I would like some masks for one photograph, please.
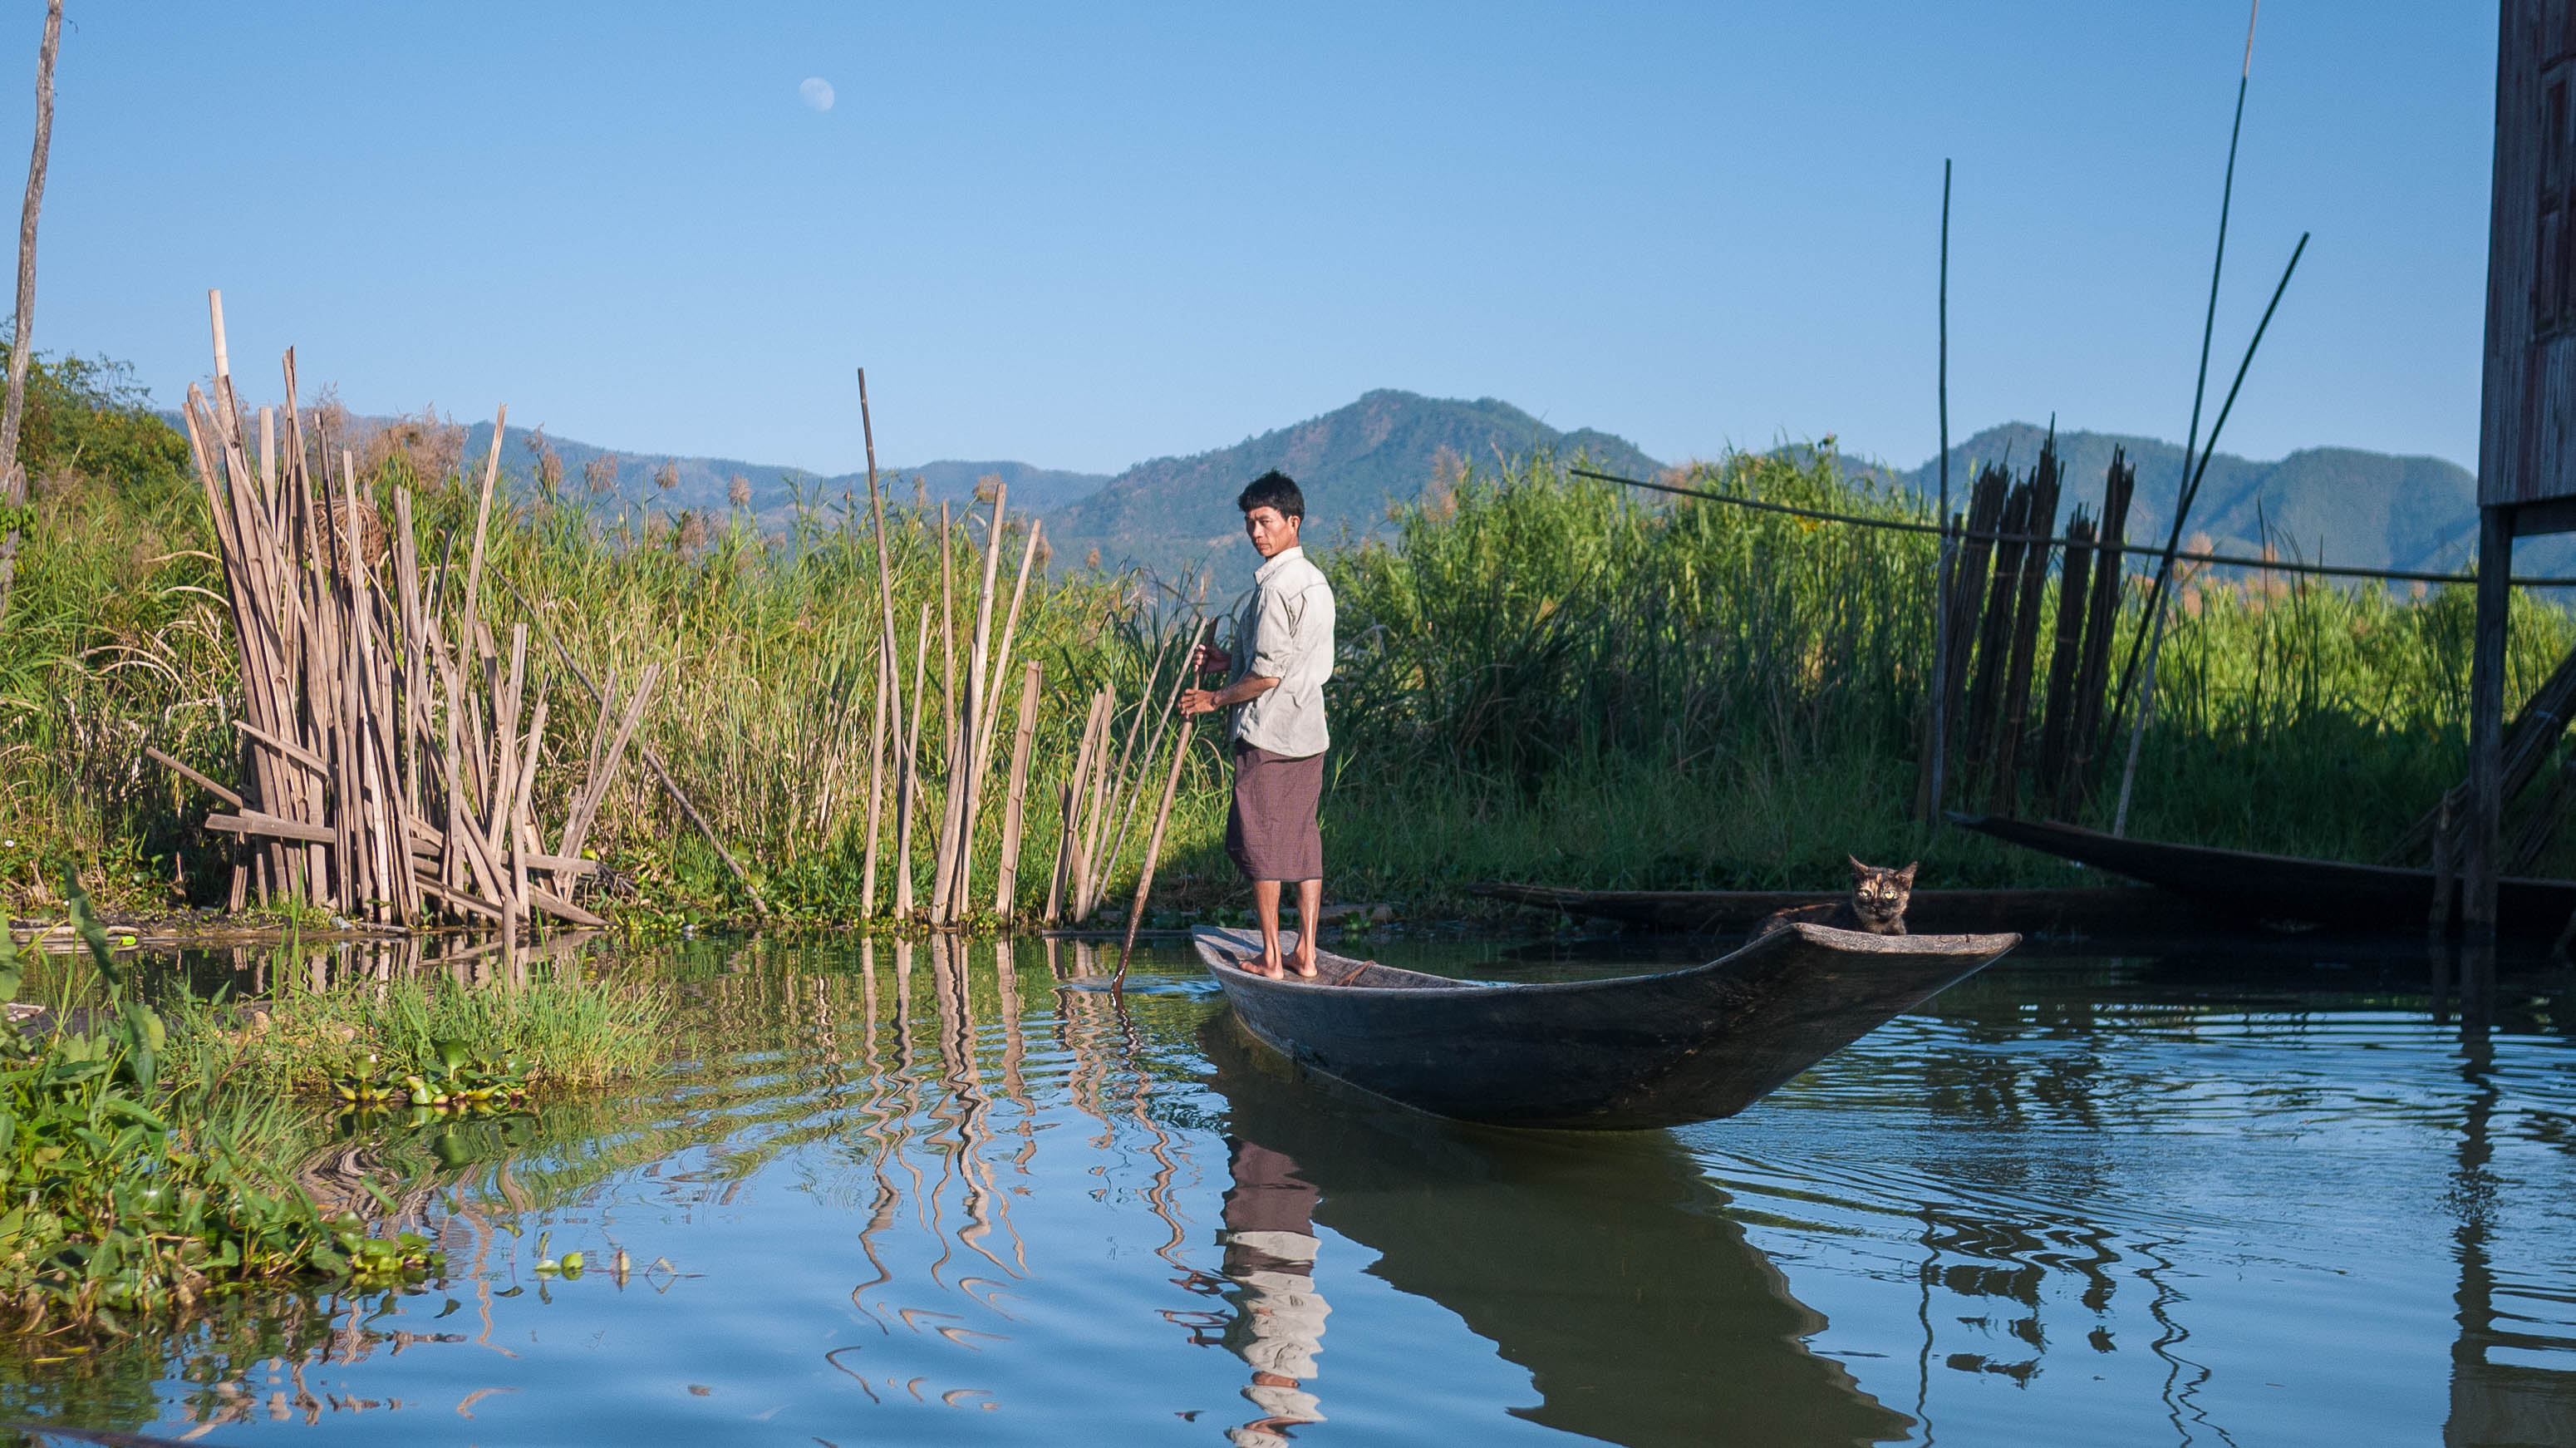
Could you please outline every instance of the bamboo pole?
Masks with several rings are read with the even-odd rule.
[[[948,922],[961,795],[959,785],[961,743],[955,645],[955,608],[950,510],[947,502],[941,503],[939,541],[941,594],[939,623],[942,648],[942,746],[943,792],[941,821],[935,843],[929,922],[938,926]]]
[[[976,618],[968,662],[967,690],[960,725],[963,737],[960,759],[951,766],[952,790],[959,795],[957,840],[953,856],[954,879],[949,893],[950,919],[962,918],[971,899],[973,842],[989,748],[989,734],[997,694],[998,670],[994,670],[992,625],[1008,486],[997,478],[979,587]],[[955,781],[962,774],[962,787]]]
[[[0,616],[4,616],[12,591],[20,538],[15,511],[25,505],[28,484],[18,454],[25,409],[26,380],[33,354],[33,322],[38,224],[49,159],[54,95],[53,79],[62,19],[62,0],[49,0],[40,44],[36,91],[37,114],[20,226],[14,319],[4,406],[0,406],[0,504],[11,510],[11,524],[0,537]]]
[[[863,367],[857,370],[867,462],[867,480],[877,562],[877,581],[880,603],[879,653],[885,661],[882,673],[890,688],[887,703],[890,738],[900,741],[906,734],[900,689],[899,644],[891,578],[890,551],[886,536],[883,504],[873,447],[872,422]],[[909,871],[907,858],[899,854],[896,871],[903,900],[897,914],[909,913]],[[908,821],[909,815],[902,803],[908,788],[908,775],[898,768],[894,786],[898,795],[897,818]],[[870,879],[879,842],[872,825],[868,856]]]
[[[890,654],[881,641],[872,654],[874,675],[866,822],[867,841],[865,845],[860,914],[863,919],[874,917],[882,816],[884,763],[887,746],[888,698],[894,687]]]
[[[1126,926],[1119,965],[1113,984],[1113,993],[1123,994],[1123,982],[1132,954],[1133,945],[1146,910],[1180,776],[1187,761],[1196,720],[1193,716],[1181,722],[1171,764],[1165,779],[1156,816]],[[1214,621],[1210,620],[1191,630],[1191,651],[1184,655],[1185,664],[1178,677],[1184,689],[1193,675],[1186,662],[1213,633]],[[1179,692],[1176,688],[1173,707],[1177,707]],[[1305,922],[1305,928],[1312,930],[1313,922]]]
[[[912,867],[914,826],[920,804],[919,753],[929,630],[929,605],[925,602],[920,606],[917,630],[915,668],[912,688],[910,734],[905,745],[903,779],[900,787],[897,837],[896,914],[909,920],[915,911],[915,896]]]
[[[1007,673],[1012,662],[1016,630],[1038,544],[1040,524],[1032,519],[1013,587],[1012,599],[999,640],[986,669],[988,702],[976,724],[979,741],[973,754],[972,773],[976,788],[970,799],[965,834],[969,858],[979,818],[981,793],[990,776],[999,730],[1003,691],[999,682]],[[959,869],[959,890],[964,891],[971,886],[971,869]]]
[[[1995,747],[1991,799],[1994,812],[2009,815],[2016,811],[2020,749],[2028,714],[2039,624],[2051,549],[2045,539],[2055,532],[2061,470],[2055,450],[2053,428],[2030,481],[2031,497],[2025,528],[2044,540],[2030,544],[2023,555]]]
[[[994,912],[1005,920],[1012,914],[1023,828],[1023,811],[1043,676],[1043,664],[1034,658],[1025,664],[1014,747],[1010,766],[1005,822],[998,860]]]
[[[1150,753],[1146,763],[1137,764],[1135,748],[1148,722],[1153,694],[1171,647],[1170,639],[1159,646],[1115,764],[1105,772],[1103,788],[1095,794],[1090,821],[1084,837],[1085,857],[1090,866],[1076,919],[1086,918],[1098,907],[1106,886],[1111,822],[1120,818],[1122,809],[1132,818],[1134,796],[1142,788],[1144,772],[1150,767]],[[1135,775],[1130,775],[1130,764],[1136,764]]]
[[[1050,925],[1060,922],[1060,913],[1067,905],[1068,888],[1080,878],[1079,805],[1099,736],[1103,731],[1104,692],[1095,690],[1089,700],[1084,728],[1072,768],[1059,788],[1060,824],[1055,861],[1050,876],[1049,889],[1041,920]]]

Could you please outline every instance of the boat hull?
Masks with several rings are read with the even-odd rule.
[[[2430,870],[2321,860],[2117,837],[2076,826],[2003,817],[1951,815],[1960,826],[2007,842],[2125,876],[2203,902],[2208,908],[2244,920],[2340,930],[2423,929],[2435,895]],[[2561,930],[2576,911],[2576,881],[2509,878],[2499,881],[2497,928],[2505,934],[2547,937]]]
[[[1853,1040],[1999,958],[2020,942],[2017,934],[1879,937],[1798,923],[1699,967],[1639,977],[1526,985],[1461,983],[1326,954],[1318,981],[1272,980],[1242,968],[1259,954],[1252,931],[1199,929],[1193,940],[1246,1030],[1306,1068],[1431,1114],[1494,1125],[1597,1130],[1658,1128],[1734,1115]]]

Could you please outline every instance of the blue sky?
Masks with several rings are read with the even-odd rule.
[[[1231,443],[1385,387],[1513,401],[1560,427],[1602,426],[1669,460],[1821,434],[1909,466],[1933,452],[1934,265],[1942,158],[1953,157],[1952,433],[2016,418],[2179,438],[2184,429],[2246,11],[2240,3],[1374,4],[1107,6],[144,4],[71,0],[42,243],[37,346],[129,359],[165,404],[208,368],[203,290],[225,290],[236,374],[259,396],[284,346],[360,411],[491,412],[630,453],[720,454],[837,472],[861,459],[851,367],[868,366],[883,461],[1000,457],[1095,471]],[[2224,443],[2253,457],[2334,444],[2475,460],[2496,15],[2492,5],[2273,0],[2260,19],[2213,389],[2233,362],[2299,232],[2316,233]],[[0,157],[23,157],[38,6],[17,0],[0,105]],[[799,96],[809,76],[834,88],[828,111]]]

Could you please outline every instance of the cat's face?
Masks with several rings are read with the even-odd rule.
[[[1884,922],[1896,920],[1905,910],[1919,862],[1913,862],[1900,869],[1873,868],[1847,855],[1854,877],[1853,909],[1865,920]]]

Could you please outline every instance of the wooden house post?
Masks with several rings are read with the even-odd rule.
[[[2492,935],[2496,912],[2508,583],[2514,537],[2576,530],[2576,0],[2501,0],[2479,471],[2479,579],[2471,680],[2469,797],[2462,833],[2463,919],[2473,937]]]

